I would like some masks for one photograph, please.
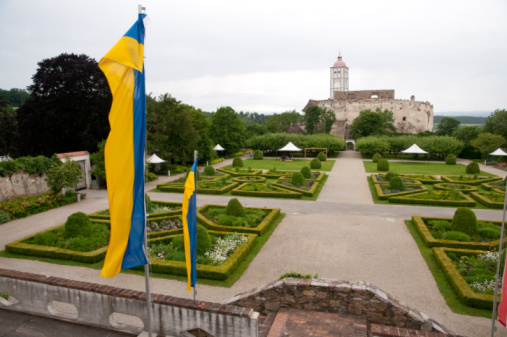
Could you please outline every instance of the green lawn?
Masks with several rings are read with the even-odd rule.
[[[466,165],[461,164],[449,165],[442,163],[409,162],[399,162],[389,161],[389,171],[394,173],[405,174],[414,174],[437,175],[470,175],[466,173]],[[378,172],[376,163],[374,163],[371,161],[363,161],[366,173],[374,173]],[[481,171],[479,175],[482,176],[494,176],[496,175]]]
[[[268,170],[274,167],[278,170],[300,170],[305,166],[310,166],[310,161],[312,160],[295,159],[292,161],[281,161],[278,159],[265,159],[259,160],[247,159],[243,161],[243,168],[247,168]],[[322,168],[316,171],[331,171],[336,160],[329,160],[326,162],[322,162]],[[225,169],[232,169],[232,165],[228,165],[223,167]]]

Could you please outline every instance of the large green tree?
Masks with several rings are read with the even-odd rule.
[[[210,131],[209,129],[210,135],[214,142],[219,144],[226,149],[226,151],[230,154],[238,152],[243,146],[245,129],[244,122],[239,117],[237,113],[230,107],[220,107],[212,116]]]
[[[360,115],[354,119],[350,129],[350,137],[357,139],[357,138],[366,137],[372,135],[383,135],[392,132],[396,131],[394,124],[394,119],[392,111],[387,110],[387,109],[383,111],[378,107],[375,112],[370,110],[366,110],[360,111]]]
[[[438,124],[436,134],[442,136],[450,136],[454,134],[454,133],[458,128],[460,124],[461,123],[457,120],[453,118],[447,117],[443,117],[440,123]]]
[[[93,152],[100,141],[108,136],[109,130],[108,116],[112,99],[109,87],[106,79],[95,60],[83,54],[79,55],[65,53],[56,57],[44,60],[38,63],[38,68],[33,78],[33,84],[27,88],[31,96],[27,102],[17,110],[18,136],[18,155],[44,155],[49,156],[55,153],[83,150]]]
[[[302,119],[305,125],[306,132],[307,134],[324,133],[328,133],[331,131],[333,123],[336,121],[336,117],[334,113],[330,110],[316,105],[309,107],[304,111],[305,113]]]
[[[265,120],[264,124],[266,127],[266,131],[270,133],[282,133],[287,132],[290,127],[294,124],[301,120],[302,116],[294,110],[290,111],[284,112],[280,114],[274,114],[270,116]]]
[[[465,126],[459,128],[455,131],[453,135],[456,139],[461,141],[464,143],[464,147],[462,151],[459,155],[461,158],[472,159],[480,158],[482,154],[478,150],[471,145],[471,141],[475,140],[479,136],[480,132],[479,128],[475,126]]]
[[[507,139],[507,110],[503,109],[504,110],[495,110],[488,118],[486,122],[484,127],[484,131],[494,134],[500,135]]]
[[[480,150],[484,158],[490,153],[494,151],[500,147],[505,145],[506,141],[504,137],[500,135],[497,135],[487,132],[479,135],[475,140],[471,141],[471,145],[475,147]]]
[[[2,130],[0,133],[0,156],[11,155],[16,152],[16,147],[17,125],[14,111],[8,104],[0,99],[0,130]]]

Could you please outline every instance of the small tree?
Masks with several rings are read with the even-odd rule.
[[[262,160],[263,158],[263,152],[260,150],[255,150],[253,154],[253,159],[256,160]]]
[[[226,210],[226,214],[232,216],[240,217],[244,215],[244,211],[243,207],[237,198],[232,198],[228,203]]]
[[[213,166],[211,165],[209,165],[205,167],[203,173],[204,171],[204,175],[209,176],[215,176],[216,174],[216,172]]]
[[[380,171],[389,171],[389,164],[387,159],[380,159],[377,163],[377,170]]]
[[[476,234],[478,229],[477,220],[475,213],[471,209],[463,207],[459,207],[456,211],[453,218],[452,225],[452,230],[464,233],[472,236]]]
[[[243,160],[241,158],[237,157],[235,158],[234,158],[232,166],[235,167],[243,167]]]
[[[453,154],[449,154],[445,159],[445,163],[448,165],[456,165],[456,158]]]
[[[300,172],[295,172],[292,177],[292,181],[291,181],[294,186],[298,186],[303,184],[304,182],[304,177],[302,173]]]
[[[473,161],[469,163],[466,168],[466,173],[471,174],[476,174],[480,173],[480,168],[477,162]]]
[[[47,171],[47,176],[46,180],[48,185],[53,193],[56,194],[60,193],[63,188],[68,187],[74,187],[78,183],[79,179],[82,175],[79,166],[75,161],[67,160],[66,162],[59,166],[54,167]]]
[[[313,169],[320,169],[321,167],[321,162],[318,158],[314,158],[310,163],[310,168]]]
[[[375,153],[372,158],[372,162],[374,163],[378,163],[379,160],[383,158],[382,157],[379,153]]]
[[[306,166],[304,166],[300,171],[303,175],[305,179],[310,179],[311,177],[312,176],[310,167]]]
[[[317,156],[318,159],[322,162],[327,160],[326,154],[323,152],[319,152]]]

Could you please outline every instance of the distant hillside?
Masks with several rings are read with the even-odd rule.
[[[436,124],[440,123],[443,117],[449,117],[457,120],[462,124],[485,124],[487,117],[467,116],[436,116],[438,115],[434,116],[434,124]]]

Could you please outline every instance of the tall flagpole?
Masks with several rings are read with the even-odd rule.
[[[492,320],[491,337],[493,337],[495,332],[496,313],[497,309],[497,300],[500,269],[501,263],[503,263],[506,261],[502,261],[502,252],[503,242],[505,223],[507,204],[507,186],[506,186],[504,198],[504,205],[503,210],[502,223],[500,241],[499,247],[498,258],[497,268],[495,280],[494,302],[493,307]],[[506,282],[506,280],[502,280],[502,283]],[[506,299],[501,299],[504,300]]]
[[[152,322],[151,315],[152,317],[151,306],[151,295],[149,283],[149,262],[144,265],[145,278],[146,292],[146,300],[148,324],[148,336],[152,337]],[[147,234],[146,223],[147,223],[146,202],[145,198],[146,194],[146,185],[144,180],[143,188],[144,186],[144,193],[143,197],[145,201],[144,203],[145,213],[144,239],[143,239],[145,255],[148,256]],[[138,5],[138,14],[142,14],[147,9],[141,5]],[[146,141],[147,135],[145,131],[145,141],[144,158],[146,158]],[[143,76],[145,79],[145,72],[144,59],[143,62]],[[145,169],[146,165],[143,165],[143,177],[145,180]],[[146,104],[144,108],[144,112],[146,115]],[[146,93],[141,93],[144,95]]]
[[[194,289],[193,294],[193,299],[195,302],[196,298],[196,287],[194,284],[193,291]],[[197,159],[198,155],[198,151],[196,150],[194,150],[194,163]],[[197,182],[197,175],[195,178]],[[195,192],[197,195],[197,188]],[[198,170],[196,166],[196,171]],[[196,271],[197,273],[197,270]]]

